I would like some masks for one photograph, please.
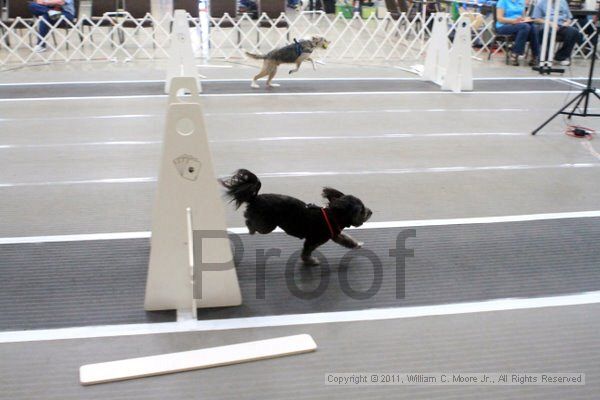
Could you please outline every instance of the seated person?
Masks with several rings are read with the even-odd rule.
[[[579,31],[575,28],[570,26],[573,17],[566,0],[560,0],[559,12],[557,24],[557,37],[562,39],[562,45],[555,55],[554,59],[562,65],[566,66],[570,65],[570,57],[575,44],[583,42],[583,37]],[[539,0],[534,9],[532,16],[536,23],[544,24],[545,20],[547,4],[547,0]],[[551,2],[551,7],[550,24],[553,24],[554,13],[553,2]],[[543,29],[537,29],[542,33]]]
[[[496,11],[497,23],[495,28],[497,33],[503,35],[516,35],[510,56],[511,64],[517,66],[519,65],[518,57],[523,55],[525,50],[525,44],[529,41],[532,53],[532,56],[529,62],[530,67],[537,64],[539,59],[539,31],[533,22],[531,18],[525,16],[525,0],[499,0],[496,5]]]
[[[61,15],[68,19],[69,21],[73,21],[75,13],[74,0],[36,0],[28,3],[28,7],[32,14],[37,17],[41,17],[39,24],[39,33],[38,42],[34,50],[36,52],[42,52],[46,50],[46,45],[45,38],[51,27],[53,25],[59,20]]]

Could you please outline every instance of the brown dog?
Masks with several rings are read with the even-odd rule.
[[[268,76],[267,82],[267,86],[272,87],[277,87],[280,85],[271,82],[276,74],[278,66],[285,63],[292,64],[296,64],[296,68],[289,71],[290,74],[298,71],[302,62],[309,60],[316,71],[315,63],[311,56],[313,52],[316,48],[320,48],[327,49],[330,42],[320,36],[314,36],[309,40],[305,40],[295,41],[291,44],[278,49],[273,50],[265,55],[260,55],[246,52],[249,57],[256,59],[263,60],[263,65],[261,70],[254,78],[250,87],[259,88],[258,79]]]

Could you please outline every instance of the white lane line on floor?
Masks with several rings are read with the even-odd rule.
[[[87,116],[54,116],[34,117],[12,118],[0,118],[0,122],[19,121],[38,121],[61,120],[79,120],[102,119],[129,119],[156,118],[160,115],[146,114],[117,114],[115,115],[109,115]]]
[[[125,80],[111,81],[107,80],[105,81],[62,81],[52,82],[48,81],[38,82],[14,82],[0,83],[0,87],[5,86],[25,86],[48,85],[65,85],[88,84],[112,84],[135,83],[164,83],[164,80]],[[341,77],[319,78],[287,78],[283,77],[276,80],[279,81],[422,81],[421,77]],[[473,78],[473,80],[481,81],[490,80],[555,80],[555,78],[543,77],[519,77],[510,76],[506,77],[483,77]],[[251,76],[247,78],[215,79],[202,79],[201,82],[250,82]],[[201,64],[197,67],[229,68],[232,66],[221,66],[203,65]],[[586,79],[586,77],[574,77],[573,79]]]
[[[567,163],[555,165],[516,165],[494,166],[469,167],[465,166],[441,167],[411,168],[375,170],[353,171],[320,171],[316,172],[306,171],[290,172],[266,173],[258,174],[262,178],[299,177],[326,176],[363,175],[409,174],[428,173],[475,172],[482,171],[505,171],[528,170],[558,169],[571,168],[596,168],[600,167],[600,163]]]
[[[383,91],[379,92],[375,91],[355,92],[348,91],[332,92],[280,92],[282,93],[272,92],[238,93],[202,94],[201,97],[245,97],[268,96],[349,96],[354,95],[358,96],[377,95],[444,95],[467,96],[472,96],[480,94],[493,95],[522,94],[520,95],[539,94],[564,94],[572,92],[567,90],[541,91],[477,91],[456,93],[449,91],[435,91]]]
[[[121,146],[144,145],[154,145],[161,144],[163,141],[106,141],[104,142],[93,142],[71,143],[38,144],[14,144],[0,145],[0,149],[19,149],[42,148],[52,148],[56,147],[60,148],[67,147],[98,146]]]
[[[360,110],[315,110],[293,111],[276,111],[254,112],[212,112],[204,113],[206,117],[221,116],[244,116],[251,115],[268,116],[291,115],[312,115],[347,114],[366,114],[389,113],[443,113],[441,112],[456,113],[503,112],[522,112],[529,113],[534,111],[541,112],[555,110],[550,108],[544,109],[522,109],[506,108],[474,109],[445,109],[390,109]],[[153,114],[131,114],[127,115],[118,114],[114,115],[84,116],[54,116],[38,117],[6,118],[0,118],[0,122],[25,121],[71,120],[108,119],[126,119],[161,118],[165,115]],[[600,108],[588,108],[588,110],[596,111],[600,110]]]
[[[483,132],[481,133],[409,133],[366,135],[350,135],[328,136],[283,136],[248,138],[224,139],[209,140],[210,143],[231,143],[264,142],[299,141],[345,140],[384,139],[390,140],[412,138],[437,137],[435,138],[454,137],[498,136],[530,136],[530,132]],[[104,142],[57,143],[49,144],[10,144],[0,145],[0,149],[16,149],[66,147],[97,146],[116,146],[121,145],[125,146],[136,145],[155,145],[162,144],[162,141],[108,141]]]
[[[217,143],[221,142],[225,143],[246,142],[296,141],[310,141],[333,140],[342,140],[385,139],[421,138],[430,137],[440,138],[447,137],[464,137],[487,136],[530,136],[530,132],[482,132],[480,133],[401,133],[393,134],[371,135],[347,135],[325,136],[279,136],[269,137],[249,138],[227,139],[221,139],[213,142]]]
[[[117,84],[140,83],[164,83],[164,80],[117,80],[113,81],[107,80],[105,81],[52,81],[32,82],[4,83],[0,83],[0,87],[5,86],[34,86],[57,85],[81,85],[100,84],[104,85],[109,84]]]
[[[570,84],[579,88],[586,88],[587,86],[587,78],[569,78],[571,79],[564,78],[560,78],[560,80],[568,84]],[[586,81],[585,83],[581,83],[573,81],[572,79],[586,79]],[[575,88],[571,91],[575,93],[574,94],[578,93]],[[600,90],[596,89],[596,93],[599,93],[600,91]]]
[[[69,97],[50,97],[28,98],[12,98],[0,99],[0,102],[16,102],[39,101],[54,101],[77,100],[102,100],[125,99],[134,99],[157,98],[165,98],[169,95],[129,95],[127,96],[91,96]]]
[[[369,175],[388,175],[405,174],[438,173],[473,172],[490,171],[507,171],[530,170],[567,169],[573,169],[596,168],[600,167],[600,163],[564,163],[566,164],[548,165],[513,165],[469,167],[465,166],[418,168],[389,169],[379,170],[347,171],[320,171],[316,172],[306,171],[262,173],[256,174],[261,178],[280,178],[326,176]],[[0,188],[21,187],[52,186],[86,184],[145,183],[157,181],[157,177],[133,177],[129,178],[115,178],[82,180],[32,182],[0,183]]]
[[[352,95],[356,96],[377,95],[438,95],[471,96],[480,94],[501,95],[513,94],[517,95],[542,94],[564,94],[572,92],[563,90],[545,91],[479,91],[455,93],[450,91],[387,91],[353,92],[349,91],[343,92],[301,92],[297,93],[291,92],[271,93],[265,92],[244,93],[202,94],[199,97],[246,97],[269,96],[348,96]],[[16,102],[39,101],[98,100],[129,99],[160,98],[165,98],[169,96],[165,95],[131,95],[129,96],[90,96],[68,97],[21,98],[10,98],[0,99],[0,102]]]
[[[151,232],[138,231],[138,232],[99,233],[93,234],[51,235],[53,236],[39,236],[4,238],[0,238],[0,245],[5,244],[15,244],[38,243],[70,242],[90,241],[111,240],[139,239],[151,237]]]
[[[486,312],[495,312],[538,309],[552,307],[591,305],[600,303],[600,291],[594,291],[577,294],[536,298],[509,298],[476,302],[435,305],[347,311],[256,317],[236,318],[213,320],[183,320],[179,322],[146,324],[113,325],[55,329],[0,332],[0,343],[12,343],[62,340],[172,333],[212,331],[270,327],[365,321],[371,321],[439,316],[445,316]]]
[[[134,177],[130,178],[110,178],[104,179],[82,180],[57,181],[37,182],[6,183],[0,183],[0,188],[7,187],[20,187],[43,186],[66,185],[89,184],[99,184],[132,183],[138,183],[155,182],[157,178],[153,177]]]
[[[591,218],[600,217],[600,210],[586,211],[555,213],[551,213],[516,215],[485,217],[420,220],[390,221],[368,222],[359,227],[352,227],[346,229],[350,230],[386,229],[397,228],[406,228],[430,226],[441,226],[522,222],[564,219]],[[59,242],[71,242],[84,241],[107,240],[139,239],[151,237],[151,232],[147,231],[141,231],[137,232],[100,233],[92,234],[53,235],[45,236],[13,237],[0,238],[0,245],[6,244],[44,243]],[[237,234],[248,234],[247,227],[235,227],[233,228],[227,228],[229,232]],[[274,232],[283,232],[278,227]]]
[[[558,80],[562,82],[573,86],[580,87],[586,87],[586,85],[584,84],[579,83],[566,78],[558,78]],[[575,90],[574,88],[573,90]]]
[[[528,112],[533,111],[528,109],[501,108],[495,109],[494,108],[488,109],[441,109],[389,109],[367,110],[322,110],[290,111],[276,111],[254,112],[227,112],[205,113],[205,116],[228,116],[251,115],[269,116],[286,115],[301,115],[354,114],[396,113],[430,113],[449,112],[453,113],[472,112]]]

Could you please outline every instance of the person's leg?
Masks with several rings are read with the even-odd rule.
[[[531,28],[528,39],[530,43],[530,47],[532,52],[532,58],[538,60],[540,56],[540,30],[537,24],[529,24]]]
[[[32,2],[28,2],[28,7],[31,13],[35,16],[40,18],[39,23],[39,35],[38,39],[37,44],[45,47],[45,43],[44,39],[48,32],[50,27],[51,21],[47,12],[52,8],[45,6]]]
[[[519,55],[523,55],[526,43],[530,33],[531,29],[530,25],[526,23],[519,23],[521,24],[508,25],[504,25],[496,29],[496,33],[503,35],[515,35],[515,39],[512,50],[513,53]]]
[[[48,11],[52,8],[45,6],[41,5],[34,2],[29,2],[28,4],[28,8],[29,10],[34,16],[39,17],[44,15],[48,13]]]
[[[572,27],[563,27],[565,26],[559,28],[558,34],[563,40],[563,44],[557,52],[555,56],[555,60],[560,61],[566,60],[570,58],[574,46],[577,42],[581,42],[581,35],[577,29]]]

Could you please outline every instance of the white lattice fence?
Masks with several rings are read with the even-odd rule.
[[[210,26],[208,37],[208,49],[202,49],[202,31],[200,21],[188,18],[197,57],[208,57],[228,60],[245,58],[245,51],[266,52],[278,46],[290,43],[295,38],[301,38],[313,35],[321,35],[329,39],[332,43],[328,50],[319,52],[318,57],[327,60],[410,61],[423,57],[429,39],[433,16],[424,19],[420,13],[410,20],[404,13],[396,20],[389,14],[380,19],[373,15],[365,20],[356,15],[351,19],[346,19],[340,14],[332,16],[321,13],[304,13],[291,18],[284,14],[276,19],[269,19],[265,14],[255,21],[247,15],[234,19],[227,15],[218,19],[205,19]],[[39,37],[38,30],[43,20],[30,20],[18,19],[9,23],[0,22],[0,65],[23,64],[58,61],[91,60],[128,61],[138,59],[166,59],[172,16],[168,14],[158,19],[148,14],[140,21],[125,13],[106,14],[102,19],[81,18],[74,24],[63,18],[51,29],[46,39],[47,51],[38,54],[33,51]],[[472,37],[476,56],[485,57],[492,48],[492,19],[485,20],[478,14],[473,14]],[[577,55],[587,59],[590,55],[589,45],[591,38],[586,36],[586,43],[575,50]],[[583,27],[579,27],[582,32],[592,27],[591,22]],[[451,26],[449,40],[452,38],[455,26]]]

